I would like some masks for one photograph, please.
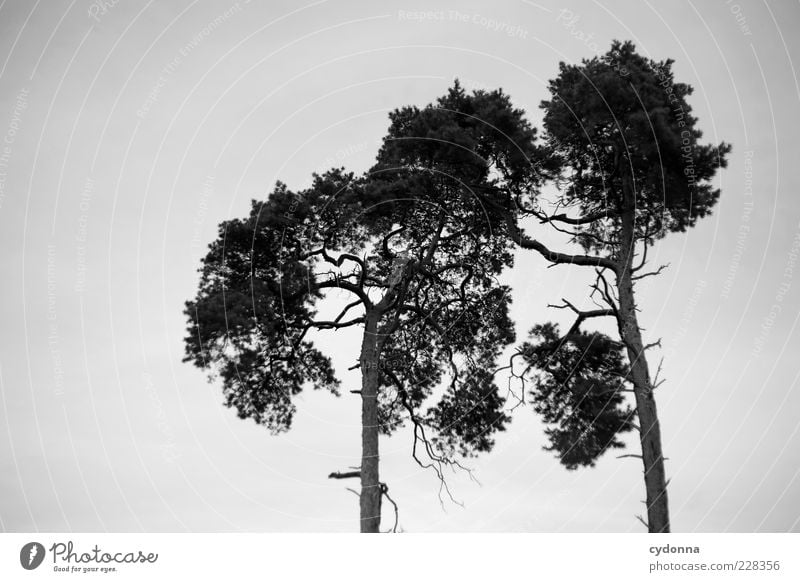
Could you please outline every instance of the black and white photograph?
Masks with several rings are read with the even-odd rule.
[[[152,580],[184,578],[390,580],[413,577],[635,580],[639,579],[800,580],[800,45],[800,4],[795,0],[536,0],[406,2],[350,0],[2,0],[0,9],[0,578]],[[361,533],[411,534],[364,541]]]

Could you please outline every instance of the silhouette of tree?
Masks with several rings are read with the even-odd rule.
[[[528,162],[512,141],[531,142],[535,133],[501,91],[466,94],[457,83],[442,99],[422,109],[407,107],[395,111],[374,168],[359,178],[339,168],[315,177],[311,188],[296,193],[279,183],[265,202],[253,201],[249,218],[224,221],[203,262],[197,298],[187,303],[186,360],[220,375],[227,405],[275,433],[289,430],[295,410],[293,398],[307,385],[339,395],[340,385],[331,360],[316,348],[308,332],[358,326],[364,334],[356,367],[361,370],[362,456],[358,470],[330,473],[332,478],[360,478],[361,532],[379,532],[382,496],[388,498],[388,487],[379,480],[379,433],[390,434],[408,422],[412,425],[412,454],[420,465],[435,470],[442,490],[449,494],[442,470],[447,465],[462,467],[457,456],[491,450],[494,431],[502,430],[509,420],[491,372],[502,349],[516,339],[508,315],[509,291],[496,277],[513,262],[506,214],[485,209],[481,197],[530,185]],[[335,305],[343,291],[349,301],[333,319],[318,319],[318,305]]]
[[[561,168],[554,180],[558,198],[547,207],[535,195],[517,197],[517,214],[508,216],[511,235],[523,248],[535,250],[551,263],[587,266],[597,270],[590,297],[606,307],[584,312],[567,302],[557,307],[573,309],[578,317],[577,325],[589,317],[614,317],[629,364],[626,379],[632,382],[644,470],[648,531],[670,532],[664,459],[654,393],[660,382],[651,378],[646,352],[655,344],[645,345],[637,314],[634,286],[643,278],[659,274],[665,266],[649,270],[647,250],[670,232],[684,232],[710,213],[721,193],[711,183],[718,168],[725,167],[730,145],[701,145],[701,134],[687,99],[693,88],[674,79],[671,60],[657,62],[639,55],[631,42],[614,42],[607,54],[572,65],[561,63],[558,77],[549,83],[550,99],[542,102],[546,145],[551,152],[547,168]],[[531,217],[560,231],[582,248],[583,254],[557,253],[521,230],[519,219]],[[561,400],[547,413],[552,419],[564,404],[559,391]],[[565,440],[575,439],[575,432]]]

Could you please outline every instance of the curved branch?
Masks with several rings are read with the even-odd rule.
[[[510,215],[507,215],[507,222],[512,240],[518,244],[521,248],[535,250],[553,264],[572,264],[584,266],[599,267],[607,268],[611,270],[615,273],[619,273],[619,267],[616,262],[606,257],[593,256],[589,255],[572,255],[553,251],[549,249],[542,243],[526,235],[521,230]]]
[[[601,309],[586,311],[581,311],[568,301],[562,298],[564,305],[547,305],[550,307],[561,309],[568,308],[572,310],[577,316],[576,320],[564,336],[564,340],[576,332],[577,332],[580,326],[586,319],[598,317],[611,316],[615,316],[616,312],[612,309]]]
[[[533,213],[542,223],[546,223],[555,221],[572,225],[582,225],[591,223],[598,220],[610,218],[618,215],[618,213],[613,211],[603,210],[585,216],[573,218],[566,215],[565,213],[549,216],[542,213]]]
[[[372,308],[372,303],[363,288],[357,285],[344,281],[340,277],[339,279],[327,281],[319,283],[314,283],[309,286],[311,291],[329,288],[340,288],[349,291],[357,296],[367,309]]]
[[[384,256],[388,259],[394,259],[395,257],[394,253],[391,252],[388,245],[390,238],[406,230],[406,226],[402,224],[399,228],[394,230],[390,232],[383,238],[381,246],[382,246]]]
[[[343,323],[340,323],[336,321],[311,321],[308,325],[312,327],[316,327],[318,329],[339,329],[348,327],[362,323],[365,321],[365,317],[358,317]]]
[[[380,487],[382,495],[391,503],[394,509],[395,519],[394,525],[390,533],[396,533],[399,523],[399,511],[397,503],[391,497],[388,492],[389,489],[387,483],[380,482]]]
[[[471,469],[465,467],[455,459],[445,457],[437,454],[426,434],[423,423],[417,416],[412,405],[408,401],[404,385],[392,370],[386,368],[385,372],[397,389],[401,404],[405,408],[414,427],[413,434],[412,457],[419,466],[424,469],[433,469],[440,483],[439,496],[440,502],[443,506],[442,492],[444,491],[452,502],[458,505],[464,506],[454,498],[444,475],[443,467],[449,466],[463,470],[469,475],[471,479],[475,480]],[[424,450],[431,462],[427,463],[422,461],[417,454],[417,443],[422,443]]]

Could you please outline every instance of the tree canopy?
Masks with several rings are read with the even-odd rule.
[[[605,55],[583,60],[580,64],[560,63],[558,76],[547,85],[552,97],[542,102],[546,144],[562,170],[558,181],[561,206],[579,211],[579,216],[568,220],[564,214],[547,217],[548,221],[577,226],[576,240],[588,251],[608,252],[623,243],[619,235],[623,211],[627,202],[624,193],[628,179],[635,195],[630,201],[636,208],[635,238],[650,244],[670,232],[682,232],[710,213],[721,192],[710,183],[718,168],[725,167],[730,144],[700,144],[702,135],[687,99],[693,92],[692,86],[674,80],[673,60],[655,61],[639,55],[632,43],[615,41]]]
[[[572,331],[562,337],[557,324],[548,323],[535,326],[530,333],[530,341],[523,344],[519,351],[530,370],[534,386],[531,393],[535,410],[549,427],[544,431],[551,444],[546,450],[555,451],[561,463],[569,469],[575,469],[581,466],[594,466],[597,459],[609,449],[616,449],[624,447],[618,436],[633,429],[633,410],[625,401],[627,367],[624,362],[623,345],[598,332]]]

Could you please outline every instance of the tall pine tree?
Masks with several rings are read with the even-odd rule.
[[[648,249],[669,233],[684,232],[710,213],[721,193],[711,183],[718,169],[726,166],[729,144],[705,144],[688,100],[693,88],[674,79],[672,60],[655,61],[639,55],[631,42],[614,42],[607,54],[574,64],[560,63],[559,75],[549,83],[550,99],[543,101],[545,141],[551,155],[549,169],[556,169],[557,200],[546,206],[534,195],[516,198],[517,214],[508,218],[513,237],[523,248],[535,250],[552,264],[569,264],[593,268],[597,274],[591,293],[606,304],[600,310],[580,311],[567,302],[559,307],[575,310],[579,322],[591,317],[613,317],[629,363],[626,379],[633,386],[646,494],[647,526],[650,532],[670,532],[666,474],[655,395],[658,383],[652,377],[646,351],[656,344],[644,345],[635,292],[637,281],[660,273],[664,267],[652,268],[648,261]],[[517,220],[531,216],[565,234],[569,241],[583,248],[579,254],[556,252],[523,231]]]
[[[360,518],[361,532],[379,532],[382,500],[389,493],[379,474],[379,436],[411,424],[413,457],[424,467],[432,467],[445,488],[443,466],[459,464],[458,457],[491,449],[494,434],[509,422],[491,372],[502,349],[516,339],[508,314],[510,293],[496,278],[513,260],[506,216],[486,208],[481,197],[530,186],[530,165],[515,143],[531,144],[535,133],[501,91],[466,94],[457,83],[445,96],[425,108],[405,107],[390,114],[391,124],[374,167],[362,177],[335,169],[315,178],[311,187],[296,194],[280,183],[265,202],[254,201],[249,217],[225,221],[203,262],[198,296],[187,304],[186,360],[220,375],[227,405],[275,432],[288,430],[295,412],[294,397],[306,386],[340,392],[334,364],[312,344],[310,332],[356,327],[362,330],[362,345],[355,364],[361,371],[362,450],[359,470],[332,473],[331,477],[357,477],[361,481]],[[348,304],[332,319],[319,319],[318,307],[341,293],[349,295]]]

